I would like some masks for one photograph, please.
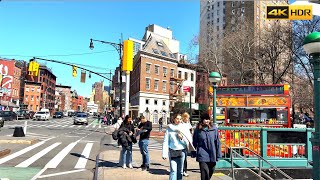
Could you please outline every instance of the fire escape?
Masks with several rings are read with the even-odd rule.
[[[172,93],[171,90],[169,95],[170,105],[170,109],[172,112],[172,108],[174,107],[175,102],[181,102],[184,96],[184,93],[180,93],[180,90],[183,84],[184,79],[180,78],[182,77],[177,77],[171,76],[170,79],[170,83],[173,83],[174,87],[176,87]]]

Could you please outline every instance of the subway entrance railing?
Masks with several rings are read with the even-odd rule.
[[[246,157],[246,161],[240,158],[233,158],[233,162],[235,166],[248,168],[253,167],[252,164],[258,167],[259,163],[257,156],[254,154],[257,154],[273,165],[279,168],[312,168],[309,162],[312,161],[312,147],[310,139],[314,130],[309,128],[305,129],[295,128],[277,128],[255,127],[241,127],[219,126],[219,132],[221,143],[221,149],[223,156],[221,160],[217,163],[217,168],[230,168],[231,164],[230,147],[246,147],[239,152],[242,156]],[[267,163],[262,163],[262,168],[268,168],[271,166]],[[253,151],[253,152],[247,150],[247,148]]]

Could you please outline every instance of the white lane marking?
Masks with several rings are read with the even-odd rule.
[[[78,161],[75,167],[75,169],[84,169],[88,160],[93,144],[94,143],[87,143],[81,155],[81,156]]]
[[[59,143],[55,143],[39,152],[33,156],[26,160],[14,167],[27,167],[43,156],[59,145],[61,144],[60,141]]]
[[[38,178],[41,174],[47,170],[47,167],[46,166],[36,174],[31,180],[35,180],[38,179]]]
[[[76,173],[77,172],[86,171],[86,169],[81,169],[79,170],[75,170],[63,172],[56,173],[44,175],[38,177],[38,179],[42,178],[46,178],[56,176],[67,174]]]
[[[70,125],[63,125],[65,126],[60,126],[62,127],[66,127]]]
[[[70,138],[76,137],[80,137],[78,136],[64,136],[67,137],[72,137]]]
[[[0,164],[2,164],[21,155],[33,149],[42,145],[43,144],[47,141],[51,139],[53,139],[54,138],[50,138],[50,139],[48,139],[44,141],[40,142],[28,147],[21,150],[17,152],[7,156],[1,159],[0,160]]]
[[[75,126],[76,125],[73,125],[69,127],[71,127],[71,128]]]
[[[47,163],[46,167],[49,168],[56,168],[66,155],[68,155],[68,154],[73,148],[77,143],[78,142],[74,142],[70,144],[61,151],[52,159]]]
[[[97,125],[93,125],[93,128],[97,127],[95,126]]]

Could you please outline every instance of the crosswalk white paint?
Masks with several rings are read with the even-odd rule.
[[[31,150],[36,148],[44,144],[47,140],[45,141],[40,142],[28,147],[17,152],[7,156],[1,159],[0,160],[0,164],[2,164],[19,156],[27,152],[31,151]],[[48,140],[50,140],[49,138]]]
[[[81,169],[85,168],[87,162],[92,148],[93,147],[93,143],[87,143],[81,155],[81,156],[78,161],[75,167],[75,169]]]
[[[68,155],[68,154],[74,147],[74,146],[78,143],[74,142],[70,144],[62,150],[52,159],[47,163],[46,167],[49,168],[56,168],[64,158],[64,157]]]
[[[50,146],[44,149],[28,159],[17,165],[16,167],[25,167],[23,168],[27,167],[43,156],[52,150],[56,147],[62,143],[55,143]]]
[[[98,128],[98,126],[96,124],[92,123],[88,125],[85,126],[81,125],[74,125],[69,122],[67,123],[69,124],[28,124],[27,128]],[[3,128],[6,129],[6,128],[8,129],[13,128],[17,126],[22,126],[22,127],[24,126],[20,124],[8,125],[5,124]],[[99,128],[103,128],[106,126],[102,126]]]

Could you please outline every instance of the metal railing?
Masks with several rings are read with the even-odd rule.
[[[231,163],[232,179],[235,179],[235,169],[240,169],[234,167],[234,154],[235,154],[252,166],[254,167],[252,168],[245,168],[261,179],[265,179],[262,176],[262,175],[268,178],[269,179],[274,179],[262,170],[262,161],[270,165],[271,169],[278,171],[281,174],[288,179],[294,179],[292,178],[281,170],[269,162],[257,153],[247,147],[240,146],[238,147],[229,147],[230,151],[231,161]],[[236,149],[246,150],[248,151],[258,158],[258,167],[254,165],[254,164],[247,160],[247,158],[242,156],[240,153],[235,150]],[[258,170],[258,174],[254,171],[252,170]],[[242,167],[241,169],[243,169]]]

